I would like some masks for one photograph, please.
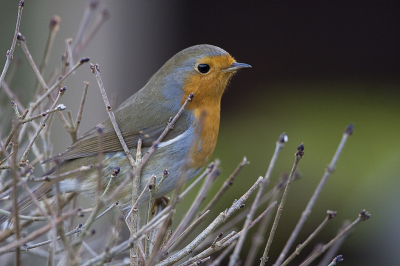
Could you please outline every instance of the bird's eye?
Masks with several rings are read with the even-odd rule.
[[[211,67],[207,64],[199,64],[197,68],[200,73],[205,74],[209,72],[210,68]]]

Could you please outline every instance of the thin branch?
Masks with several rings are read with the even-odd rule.
[[[18,13],[15,31],[14,33],[14,37],[12,42],[10,50],[7,51],[7,57],[6,62],[1,75],[0,78],[0,87],[2,86],[5,76],[7,72],[12,59],[13,59],[13,54],[15,47],[19,30],[21,20],[22,12],[24,5],[24,0],[21,0],[19,3]]]
[[[114,114],[106,93],[100,74],[100,70],[99,65],[95,64],[97,65],[90,64],[90,67],[92,71],[92,73],[94,73],[99,86],[102,97],[106,106],[107,112],[120,142],[129,161],[132,168],[133,169],[135,169],[136,163],[132,156],[132,155],[129,149],[124,140],[121,132],[118,125]]]
[[[75,124],[71,124],[71,128],[72,127],[69,132],[71,136],[72,142],[76,142],[77,138],[77,132],[78,132],[82,117],[82,116],[84,105],[85,102],[88,89],[89,83],[85,81],[84,84],[84,88],[80,105],[78,110],[77,115],[75,122]]]
[[[49,244],[53,241],[50,239],[51,240],[44,241],[39,243],[26,246],[24,246],[20,249],[24,251],[25,251],[42,246]],[[82,225],[81,223],[78,227],[66,233],[65,232],[65,236],[69,236],[74,234],[79,233],[86,227],[86,224]],[[95,222],[97,220],[114,208],[114,207],[118,205],[118,202],[117,202],[108,207],[108,208],[95,218]],[[55,239],[57,240],[61,239],[61,236],[59,236]],[[78,210],[74,210],[74,212],[78,212]]]
[[[280,203],[278,208],[272,228],[262,257],[261,259],[260,266],[264,266],[266,262],[268,259],[268,253],[271,246],[280,218],[281,214],[282,214],[284,205],[289,191],[289,189],[295,175],[296,170],[297,166],[298,163],[303,156],[304,154],[304,148],[303,144],[298,145],[298,150],[295,154],[295,160],[290,174]]]
[[[315,229],[313,233],[311,233],[307,239],[301,244],[297,246],[295,251],[282,263],[282,266],[287,266],[296,256],[300,254],[300,253],[306,245],[310,243],[313,238],[323,229],[330,220],[336,217],[336,213],[337,212],[328,210],[327,213],[327,215],[321,224]]]
[[[48,116],[48,115],[58,111],[65,110],[66,108],[67,107],[63,104],[59,104],[55,109],[45,111],[45,112],[38,114],[32,117],[31,117],[18,121],[22,124],[29,122],[30,122],[36,119],[41,118]]]
[[[262,177],[259,177],[255,183],[252,186],[239,200],[235,200],[230,208],[220,213],[219,216],[190,243],[185,247],[170,257],[164,260],[157,264],[157,266],[166,266],[171,265],[176,262],[180,260],[188,254],[189,254],[202,242],[218,228],[218,226],[224,222],[235,212],[239,209],[244,207],[244,202],[259,185],[262,181]]]
[[[44,217],[29,216],[23,215],[18,215],[19,219],[22,220],[39,221],[43,221],[48,220]],[[0,209],[0,214],[7,216],[11,218],[13,214],[11,212],[4,210]]]
[[[24,36],[20,33],[19,32],[17,38],[19,42],[19,43],[27,58],[32,68],[40,83],[45,90],[48,90],[48,87],[41,74],[39,69],[37,67],[26,44],[26,40]]]
[[[219,266],[224,258],[228,256],[234,247],[236,246],[237,242],[238,241],[235,241],[229,246],[214,260],[213,259],[212,263],[208,265],[211,266]]]
[[[131,220],[131,225],[130,229],[131,233],[131,238],[137,232],[138,228],[138,212],[139,212],[136,206],[135,206],[139,200],[139,192],[141,180],[141,173],[140,171],[136,174],[135,178],[132,183],[132,199],[131,203],[132,205],[132,209],[131,207],[132,212],[130,216]],[[138,245],[134,244],[132,248],[130,250],[130,258],[131,266],[139,266]],[[135,166],[136,166],[141,163],[142,157],[142,141],[140,138],[138,139],[137,148]]]
[[[325,266],[329,264],[327,263],[330,263],[332,257],[336,255],[339,249],[343,243],[346,238],[350,235],[352,231],[349,231],[344,235],[337,241],[329,249],[325,254],[323,258],[320,261],[318,265],[319,266]],[[350,225],[351,221],[347,220],[345,220],[342,225],[338,230],[337,234],[338,234],[343,230],[349,225]]]
[[[328,180],[329,176],[333,173],[337,161],[341,153],[348,138],[352,135],[353,131],[353,124],[350,124],[345,130],[343,136],[339,145],[330,163],[327,167],[323,176],[315,191],[302,214],[301,217],[291,235],[280,254],[277,260],[274,264],[274,266],[279,266],[283,261],[298,235],[301,229],[309,216],[316,201],[323,188]]]
[[[304,266],[308,265],[328,249],[337,241],[351,230],[358,224],[363,221],[365,221],[369,219],[371,215],[364,210],[359,214],[359,217],[351,224],[347,227],[333,239],[322,247],[322,249],[310,256],[307,260],[303,262],[300,266]]]
[[[12,148],[13,153],[11,157],[11,161],[10,163],[12,167],[13,192],[12,194],[13,206],[13,221],[16,239],[17,243],[21,238],[20,233],[20,229],[18,211],[19,213],[18,204],[18,198],[17,185],[18,181],[17,162],[18,146],[18,142],[17,138],[18,130],[16,135],[14,135],[12,146],[13,150]],[[15,265],[17,266],[21,265],[20,262],[20,250],[18,247],[16,251]]]
[[[49,26],[50,32],[49,30],[49,35],[47,41],[43,57],[42,62],[39,69],[41,76],[43,76],[44,71],[47,66],[50,54],[54,43],[55,37],[59,29],[59,25],[61,20],[60,16],[54,15],[51,19]],[[33,99],[37,99],[36,98],[39,93],[40,86],[39,85],[39,81],[36,82],[35,91],[35,95]]]
[[[51,94],[61,83],[79,67],[83,64],[89,61],[90,59],[86,57],[85,57],[81,59],[69,70],[70,71],[58,79],[56,83],[52,86],[43,94],[41,95],[37,101],[31,104],[30,108],[30,112],[31,112],[37,108],[41,102]]]
[[[257,231],[253,236],[251,245],[244,265],[249,266],[254,265],[254,261],[260,246],[263,243],[270,220],[272,216],[272,212],[270,212],[264,216],[258,227]],[[281,177],[277,184],[273,189],[273,190],[264,195],[264,197],[260,200],[260,204],[263,204],[269,198],[269,203],[268,205],[277,200],[281,190],[284,188],[286,183],[288,179],[288,174],[284,173]],[[272,195],[269,197],[265,196]]]
[[[210,188],[212,183],[217,177],[220,173],[219,164],[220,166],[220,161],[217,159],[214,164],[214,166],[212,170],[207,176],[193,203],[189,209],[186,213],[184,217],[179,224],[175,231],[170,240],[170,243],[174,243],[177,239],[187,227],[195,215],[201,203],[205,200],[207,193]],[[170,248],[172,244],[168,244],[166,249]]]
[[[252,220],[257,208],[258,208],[260,199],[263,194],[265,189],[269,182],[271,174],[281,149],[284,147],[284,143],[287,142],[287,135],[283,133],[281,135],[276,143],[276,147],[273,155],[270,162],[268,169],[255,198],[243,226],[242,233],[238,241],[234,251],[230,257],[229,266],[234,266],[238,260],[240,252],[244,244],[249,228],[249,226]]]
[[[328,266],[332,266],[337,265],[338,262],[342,262],[344,259],[342,255],[337,255]]]
[[[182,266],[186,266],[195,261],[198,259],[201,259],[210,255],[216,252],[236,243],[241,234],[241,231],[236,233],[234,231],[219,241],[214,244],[216,245],[212,246],[212,245],[208,248],[197,255],[191,258],[187,261],[179,265]],[[277,203],[275,202],[274,202],[261,214],[250,224],[250,228],[254,226],[262,217],[268,213],[275,207]],[[262,179],[261,177],[260,180]]]
[[[45,116],[40,123],[40,125],[34,136],[31,140],[23,154],[20,161],[25,162],[27,157],[28,153],[32,147],[33,144],[41,131],[45,126],[46,121],[47,121],[50,116]],[[51,109],[55,109],[61,96],[63,95],[66,89],[64,86],[63,88],[61,88],[51,108]]]
[[[226,179],[224,183],[220,189],[215,195],[213,198],[207,205],[199,214],[200,217],[204,212],[206,212],[207,210],[211,210],[222,197],[228,189],[232,186],[235,179],[241,170],[244,166],[249,164],[250,163],[245,156],[231,175],[230,175],[228,179]]]
[[[208,210],[205,212],[199,217],[182,232],[170,245],[170,247],[174,246],[174,245],[179,239],[183,239],[186,234],[191,231],[192,228],[206,217],[206,215],[211,211],[209,210]]]
[[[135,243],[144,237],[147,232],[158,226],[159,226],[159,224],[163,222],[170,216],[172,212],[169,213],[164,215],[164,211],[161,215],[161,212],[158,218],[157,216],[156,219],[152,219],[152,221],[155,220],[155,222],[146,224],[131,238],[114,247],[110,250],[109,250],[107,255],[106,252],[104,252],[93,258],[85,262],[82,266],[87,266],[92,265],[98,262],[104,262],[108,258],[112,258],[117,255],[124,251],[129,249],[132,247],[133,243]]]
[[[206,169],[201,175],[186,188],[183,192],[179,194],[178,200],[181,201],[196,185],[201,182],[201,180],[211,172],[214,166],[214,162],[213,162],[209,164]]]
[[[77,33],[75,40],[74,50],[78,47],[82,45],[83,38],[88,26],[92,16],[98,5],[100,1],[98,0],[91,0],[85,9],[84,16],[83,14],[82,20]]]
[[[39,229],[38,229],[25,237],[17,241],[11,243],[7,245],[0,248],[0,255],[1,255],[8,252],[13,252],[14,250],[12,249],[18,248],[22,246],[26,243],[36,238],[45,233],[51,229],[54,223],[50,223],[45,226]],[[53,221],[55,224],[59,224],[70,216],[75,214],[77,210],[71,210],[73,211],[69,211],[58,218],[57,220]]]
[[[73,57],[75,58],[88,46],[89,42],[93,40],[94,37],[100,28],[103,24],[110,16],[108,9],[104,8],[102,8],[101,12],[97,15],[92,27],[89,31],[85,32],[86,34],[83,36],[82,41],[75,46],[73,52]]]

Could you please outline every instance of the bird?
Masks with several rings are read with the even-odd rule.
[[[189,95],[194,96],[192,100],[186,107],[174,126],[159,144],[156,151],[143,167],[141,173],[140,192],[153,174],[156,178],[156,184],[160,181],[163,171],[168,170],[168,178],[163,182],[158,191],[156,197],[162,197],[175,188],[177,184],[185,162],[187,181],[197,175],[205,166],[212,155],[217,142],[220,122],[221,98],[232,76],[240,69],[251,68],[248,64],[237,62],[228,52],[216,46],[205,44],[193,46],[180,51],[167,61],[150,79],[145,86],[134,94],[119,106],[114,112],[117,123],[131,154],[136,154],[138,140],[142,139],[142,151],[146,152],[164,130],[170,118],[175,116]],[[112,180],[106,194],[110,194],[128,175],[132,168],[113,127],[111,120],[108,118],[86,133],[62,153],[55,156],[45,162],[56,162],[57,166],[48,174],[59,175],[86,165],[97,165],[99,158],[99,139],[98,128],[101,128],[102,161],[101,176],[101,187],[103,192],[110,181],[110,177],[117,169],[118,174]],[[63,176],[58,183],[61,192],[77,192],[95,201],[98,171],[95,167],[87,171]],[[44,182],[33,192],[39,200],[45,197],[55,196],[55,180],[48,181]],[[126,185],[116,197],[122,210],[130,209],[132,194],[132,185]],[[19,211],[27,207],[32,203],[30,197],[26,197],[17,204]],[[145,193],[138,204],[148,201],[149,193]],[[4,223],[4,216],[0,221]]]

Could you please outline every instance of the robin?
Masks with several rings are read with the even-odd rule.
[[[153,173],[157,177],[156,182],[158,183],[164,170],[168,168],[169,176],[162,184],[155,197],[161,197],[174,189],[177,184],[183,164],[187,164],[187,180],[193,178],[206,164],[212,155],[217,141],[220,119],[221,97],[231,78],[239,69],[250,68],[250,65],[236,62],[232,56],[221,48],[210,45],[196,45],[180,51],[164,64],[152,77],[144,87],[125,101],[114,113],[119,127],[126,143],[132,154],[136,153],[138,139],[142,139],[142,151],[146,152],[163,131],[170,117],[174,117],[190,94],[194,95],[193,99],[188,105],[172,129],[158,146],[157,150],[144,166],[141,172],[141,192]],[[102,141],[103,159],[101,172],[103,177],[102,182],[102,188],[104,192],[115,169],[119,169],[119,173],[112,181],[106,194],[110,194],[125,178],[132,169],[109,118],[101,123],[102,129]],[[85,134],[64,152],[47,161],[59,163],[52,174],[57,175],[80,167],[84,165],[94,165],[98,162],[99,136],[96,127]],[[63,176],[60,182],[60,192],[76,192],[84,194],[88,198],[95,199],[98,171],[93,168],[85,172]],[[119,206],[126,210],[131,205],[132,186],[127,185],[117,196],[114,200],[119,200]],[[34,192],[35,196],[40,199],[45,195],[49,197],[55,192],[54,181],[42,183]],[[19,211],[31,205],[31,200],[28,196],[19,203]],[[145,202],[149,198],[148,194],[141,199],[139,204]]]

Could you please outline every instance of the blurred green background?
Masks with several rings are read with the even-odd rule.
[[[290,172],[297,146],[304,141],[305,155],[298,168],[303,177],[292,185],[270,254],[271,263],[275,261],[334,154],[346,126],[354,122],[355,130],[338,162],[335,173],[331,176],[295,245],[302,242],[324,218],[327,209],[336,210],[338,214],[293,264],[301,261],[317,242],[329,242],[345,219],[354,220],[364,207],[373,217],[358,226],[339,251],[345,258],[343,265],[375,265],[382,262],[386,265],[399,265],[400,233],[396,212],[399,208],[400,140],[399,136],[400,64],[400,2],[287,2],[283,3],[255,2],[251,3],[224,1],[153,1],[131,2],[130,1],[101,1],[101,7],[107,7],[111,16],[82,55],[90,57],[92,62],[100,64],[103,79],[109,97],[117,97],[118,104],[142,87],[155,71],[175,53],[189,46],[202,43],[217,45],[231,53],[238,61],[251,64],[254,68],[236,74],[223,98],[220,133],[214,156],[222,161],[223,171],[211,193],[215,192],[245,155],[251,163],[242,172],[226,195],[208,216],[208,222],[246,191],[259,175],[264,175],[279,135],[285,131],[290,139],[279,158],[272,177],[272,185],[282,172]],[[43,1],[26,1],[20,29],[36,62],[41,61],[47,37],[50,18],[56,13],[62,18],[50,63],[50,70],[59,67],[61,56],[65,49],[65,39],[76,35],[87,1]],[[75,115],[85,80],[91,83],[79,136],[104,119],[106,114],[98,87],[87,65],[66,81],[67,91],[62,101]],[[15,25],[18,1],[2,1],[0,11],[0,54],[5,54],[10,47]],[[21,49],[17,48],[13,56],[23,60],[11,87],[25,104],[37,80]],[[70,137],[56,120],[53,124],[54,154],[63,151],[70,143]],[[1,119],[8,119],[13,113],[5,94],[1,92]],[[6,62],[4,56],[0,59],[0,67]],[[176,214],[178,219],[184,214],[184,210]]]

